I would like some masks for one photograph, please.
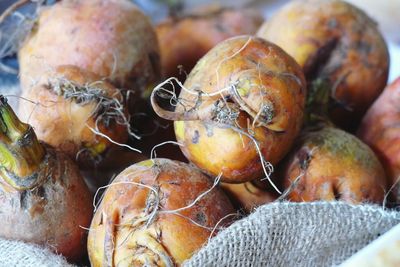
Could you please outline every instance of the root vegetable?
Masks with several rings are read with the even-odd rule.
[[[96,133],[96,131],[111,138],[114,142],[125,143],[128,138],[129,125],[125,103],[120,91],[96,75],[73,66],[59,66],[53,71],[45,73],[37,85],[23,91],[22,97],[29,100],[20,102],[19,113],[22,119],[29,122],[35,129],[39,139],[66,153],[78,162],[81,167],[86,167],[95,165],[99,166],[107,159],[106,155],[115,145],[108,139]]]
[[[274,201],[278,197],[274,193],[269,191],[264,188],[260,188],[257,184],[252,181],[244,183],[238,184],[221,183],[221,188],[225,191],[232,201],[236,205],[238,209],[242,209],[247,213],[251,213],[254,209],[264,204],[269,203]]]
[[[212,9],[208,9],[192,14],[185,15],[181,17],[171,17],[157,25],[156,30],[159,42],[160,43],[162,72],[165,77],[181,77],[179,68],[189,73],[199,59],[207,53],[212,48],[220,42],[231,37],[244,34],[254,34],[263,22],[262,16],[254,10],[247,9],[241,10],[231,9],[216,8]]]
[[[158,98],[171,96],[172,92],[168,92],[160,85],[154,89],[151,99],[154,110],[160,116],[166,119],[175,120],[175,131],[178,142],[182,144],[181,148],[184,154],[190,161],[209,174],[215,176],[222,172],[224,182],[239,183],[265,177],[268,173],[265,160],[273,164],[277,163],[288,151],[302,124],[305,95],[305,83],[302,71],[296,62],[281,49],[275,45],[259,38],[247,36],[240,36],[223,41],[206,54],[197,64],[188,77],[178,98],[173,95],[171,101],[177,106],[173,112],[160,106]]]
[[[380,96],[374,103],[368,111],[363,119],[357,134],[359,138],[369,145],[377,154],[384,166],[389,179],[389,188],[392,188],[397,203],[400,203],[400,187],[399,183],[400,175],[400,146],[398,140],[400,136],[400,130],[398,126],[400,121],[400,113],[399,109],[400,101],[400,78],[399,78],[388,86]]]
[[[340,200],[352,203],[370,202],[375,203],[382,204],[387,187],[387,183],[385,173],[381,164],[371,149],[354,136],[339,129],[328,126],[323,126],[323,128],[307,131],[300,139],[298,145],[293,151],[288,159],[284,164],[284,181],[286,188],[292,188],[288,196],[289,200],[299,202],[306,201],[304,202],[322,200],[327,201]]]
[[[15,239],[47,246],[55,252],[62,254],[70,260],[78,260],[85,252],[86,232],[80,227],[88,227],[92,216],[92,205],[90,193],[80,174],[78,169],[67,156],[38,141],[32,127],[19,121],[5,100],[1,95],[0,100],[0,207],[0,220],[3,224],[0,228],[0,237],[8,239]]]
[[[60,65],[74,65],[97,74],[103,78],[107,78],[110,82],[119,87],[127,88],[140,92],[144,92],[149,84],[158,80],[160,71],[158,42],[155,32],[149,19],[129,0],[62,0],[52,6],[43,8],[39,15],[36,26],[19,51],[20,72],[22,88],[27,89],[50,69],[54,68]]]
[[[332,106],[330,116],[336,124],[347,129],[354,129],[357,125],[368,108],[379,95],[385,86],[388,78],[389,56],[386,44],[379,31],[375,22],[362,11],[343,1],[335,0],[300,0],[290,2],[279,11],[261,27],[257,35],[276,44],[282,48],[297,61],[304,71],[306,78],[310,82],[316,79],[328,80],[332,89]]]
[[[233,212],[233,208],[227,197],[217,188],[213,188],[212,182],[202,173],[186,164],[166,159],[154,159],[135,164],[123,171],[108,187],[92,221],[88,242],[88,250],[92,266],[136,266],[148,264],[155,266],[171,266],[180,265],[205,243],[212,233],[214,227],[218,228],[229,220],[223,218]]]

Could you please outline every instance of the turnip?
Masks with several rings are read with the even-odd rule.
[[[330,116],[336,124],[347,129],[355,129],[368,108],[379,95],[386,85],[389,67],[389,56],[386,44],[374,21],[362,11],[348,3],[338,0],[298,0],[289,2],[261,27],[257,35],[276,44],[282,48],[297,61],[302,68],[309,84],[318,79],[328,83],[331,90]],[[308,97],[312,97],[311,93]]]
[[[391,84],[386,87],[384,91],[371,107],[368,111],[363,119],[359,129],[357,135],[373,149],[383,164],[387,173],[389,180],[389,188],[391,188],[394,194],[396,203],[400,203],[400,186],[399,182],[400,176],[400,146],[397,141],[400,136],[400,130],[399,126],[400,118],[400,112],[399,108],[400,102],[400,77]]]
[[[155,27],[160,45],[162,73],[166,77],[181,77],[180,72],[182,69],[185,73],[189,73],[199,59],[207,53],[212,48],[220,42],[230,37],[245,34],[254,34],[263,22],[262,16],[254,10],[248,9],[241,10],[235,9],[210,8],[190,14],[186,14],[178,17],[170,17],[160,23]]]
[[[92,72],[109,81],[116,86],[129,89],[137,93],[144,93],[150,84],[158,80],[160,75],[159,50],[156,34],[150,21],[130,0],[62,0],[51,6],[42,8],[34,28],[23,44],[18,54],[20,69],[21,84],[23,89],[31,87],[43,74],[60,65],[73,65]]]
[[[0,237],[8,239],[15,239],[47,246],[56,252],[62,254],[70,260],[78,260],[85,252],[86,231],[82,228],[89,226],[92,215],[92,204],[91,195],[76,165],[64,154],[43,143],[39,142],[31,126],[22,122],[17,118],[4,97],[0,96],[0,220],[3,224],[0,228]]]
[[[289,155],[279,166],[278,177],[285,188],[285,194],[281,198],[287,197],[293,201],[317,201],[322,200],[327,201],[340,200],[356,204],[369,202],[382,204],[387,190],[387,179],[383,167],[374,153],[369,147],[355,136],[336,127],[328,118],[328,109],[326,104],[329,100],[330,88],[326,83],[315,82],[309,86],[314,90],[313,98],[308,98],[306,105],[306,118],[304,127]]]
[[[299,202],[306,201],[329,201],[340,200],[355,204],[364,203],[375,203],[382,204],[387,190],[387,182],[385,172],[380,162],[372,150],[360,140],[354,136],[340,129],[322,123],[322,127],[314,127],[304,131],[296,146],[284,163],[284,172],[283,177],[285,187],[289,189],[288,200]]]
[[[248,36],[240,36],[223,41],[211,50],[199,61],[186,80],[179,97],[164,88],[162,84],[155,88],[151,97],[153,107],[157,114],[166,119],[175,120],[175,129],[176,137],[184,154],[190,161],[209,174],[215,176],[222,172],[224,182],[240,183],[269,176],[266,161],[275,165],[289,150],[302,125],[306,88],[303,74],[298,64],[279,47],[260,38]],[[172,111],[160,106],[159,98],[168,98],[177,107]]]
[[[260,206],[274,201],[278,198],[275,192],[271,192],[268,186],[261,181],[261,185],[259,184],[260,182],[251,181],[244,183],[237,184],[225,183],[221,183],[221,187],[227,194],[230,198],[233,204],[240,210],[246,213],[250,213],[256,208]]]
[[[118,175],[114,181],[109,185],[96,212],[91,224],[88,241],[88,250],[92,266],[140,266],[144,265],[161,266],[170,266],[181,265],[183,261],[189,258],[211,237],[223,226],[232,219],[228,216],[234,212],[232,205],[220,189],[198,170],[184,163],[165,159],[154,159],[141,162],[131,166]]]
[[[101,167],[101,163],[107,160],[107,155],[117,144],[127,142],[130,126],[123,96],[119,90],[93,73],[86,71],[77,67],[67,66],[58,66],[55,70],[44,74],[35,86],[25,89],[22,93],[19,109],[19,113],[22,119],[29,122],[35,129],[39,139],[68,154],[71,158],[76,159],[80,166],[86,168],[96,166]]]

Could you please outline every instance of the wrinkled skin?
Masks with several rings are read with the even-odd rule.
[[[51,147],[46,147],[47,155],[45,160],[38,174],[38,180],[43,179],[43,183],[32,189],[19,191],[8,185],[4,180],[0,178],[0,205],[1,209],[0,218],[2,225],[0,228],[0,234],[1,238],[20,240],[45,246],[57,253],[61,254],[71,261],[76,261],[85,253],[86,235],[86,231],[82,227],[88,227],[92,217],[92,200],[91,195],[76,166],[67,156],[60,152],[55,152]]]
[[[288,199],[295,202],[326,201],[330,201],[339,200],[355,204],[366,202],[382,204],[387,187],[386,175],[382,166],[378,159],[370,148],[354,136],[341,130],[326,126],[319,130],[306,132],[299,141],[298,145],[293,151],[291,155],[285,163],[284,172],[284,183],[287,188],[291,186],[294,181],[297,181],[289,194]]]
[[[37,85],[23,91],[21,96],[31,101],[20,101],[19,110],[19,114],[22,120],[27,122],[34,127],[36,133],[39,139],[68,154],[72,159],[76,159],[81,167],[93,166],[93,164],[98,165],[107,158],[106,155],[115,145],[105,138],[94,133],[89,127],[96,130],[96,120],[99,131],[108,136],[113,140],[120,143],[126,142],[128,138],[127,126],[117,122],[114,117],[109,123],[99,117],[102,116],[95,112],[100,101],[97,98],[91,99],[86,103],[80,101],[77,97],[66,99],[60,90],[69,90],[70,83],[79,90],[84,91],[88,88],[101,90],[101,97],[114,98],[124,106],[124,100],[119,90],[92,73],[73,66],[60,66],[53,71],[45,74]],[[127,112],[124,108],[122,111],[126,117]]]
[[[160,71],[158,41],[150,21],[131,1],[125,0],[63,0],[50,7],[42,8],[36,26],[19,51],[19,56],[21,83],[23,90],[33,85],[46,72],[59,65],[74,65],[97,74],[103,78],[107,78],[112,83],[117,86],[143,92],[149,84],[158,80]]]
[[[251,181],[246,183],[236,184],[222,183],[221,186],[224,191],[230,197],[231,201],[237,205],[237,208],[242,210],[247,213],[250,213],[256,208],[267,203],[273,202],[277,197],[275,193],[271,192],[259,187],[259,185],[254,183]]]
[[[244,9],[246,10],[224,9],[219,8],[212,10],[204,10],[195,14],[190,14],[182,17],[174,18],[169,18],[157,25],[156,31],[160,45],[161,53],[161,64],[164,77],[172,77],[170,76],[180,77],[178,66],[182,66],[182,70],[189,73],[199,59],[207,53],[212,48],[220,42],[228,38],[244,34],[254,34],[263,22],[262,16],[254,10]]]
[[[153,107],[159,116],[176,121],[174,125],[177,141],[182,144],[181,148],[185,156],[192,162],[204,171],[211,175],[216,176],[222,172],[224,182],[239,183],[265,177],[258,152],[254,140],[256,140],[264,159],[275,165],[288,151],[302,124],[305,95],[306,94],[304,77],[298,64],[280,48],[259,38],[247,36],[240,36],[223,41],[206,54],[197,64],[188,77],[184,85],[191,93],[186,90],[181,91],[179,98],[184,100],[183,104],[178,104],[174,112],[163,110],[155,103],[156,90],[153,91],[152,100]],[[202,91],[201,97],[196,93]],[[249,136],[253,136],[253,141]]]
[[[212,187],[212,181],[202,173],[186,164],[166,159],[154,159],[145,161],[131,166],[118,175],[111,185],[106,191],[103,199],[93,218],[88,240],[88,250],[91,263],[93,267],[102,266],[142,266],[146,263],[155,266],[170,266],[181,265],[183,261],[191,257],[208,239],[212,233],[212,230],[223,217],[234,212],[232,205],[226,196],[219,188],[215,188],[204,196],[197,204],[190,208],[181,210],[177,214],[164,212],[185,207],[192,203],[200,195]],[[158,212],[148,226],[144,225],[149,221],[147,216],[156,206]],[[158,191],[158,198],[147,188],[133,184],[133,182],[153,187]],[[226,218],[221,224],[228,222],[230,218]],[[161,200],[157,208],[155,201]]]
[[[320,0],[297,0],[289,3],[285,6],[261,27],[257,35],[278,45],[296,60],[303,69],[308,82],[318,79],[328,80],[332,89],[332,104],[330,116],[336,124],[347,129],[354,129],[357,125],[368,108],[379,95],[385,86],[387,81],[389,65],[389,57],[387,47],[374,21],[367,16],[364,12],[343,1],[333,0],[328,1]]]
[[[400,137],[400,130],[398,126],[400,121],[400,113],[399,109],[400,101],[400,78],[399,78],[388,86],[367,112],[358,130],[357,136],[367,144],[374,150],[384,166],[389,179],[389,188],[393,185],[397,183],[400,175],[400,144],[398,140]],[[397,185],[393,190],[397,203],[400,203],[400,187]]]

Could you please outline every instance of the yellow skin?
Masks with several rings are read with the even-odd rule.
[[[390,188],[394,187],[392,191],[395,197],[397,202],[400,202],[400,187],[399,183],[400,171],[400,144],[399,140],[400,132],[399,124],[400,118],[399,106],[400,102],[400,78],[397,78],[396,80],[386,87],[384,91],[374,103],[368,111],[363,119],[357,132],[357,136],[372,148],[378,156],[384,166],[390,182],[389,187]]]
[[[270,20],[266,21],[258,31],[257,36],[261,37],[278,45],[296,60],[303,69],[308,82],[318,79],[327,80],[332,89],[331,93],[335,104],[340,103],[338,107],[332,108],[330,116],[339,126],[347,128],[354,128],[368,108],[381,92],[385,86],[387,81],[389,64],[389,56],[387,46],[374,21],[362,11],[345,2],[337,0],[328,1],[318,0],[300,0],[290,2],[274,15]]]
[[[0,96],[0,220],[2,224],[0,231],[0,237],[12,240],[19,240],[48,247],[55,252],[64,256],[73,261],[79,260],[84,253],[84,245],[86,238],[85,230],[81,227],[87,227],[90,223],[92,211],[91,195],[77,167],[71,159],[61,152],[57,151],[51,147],[39,142],[31,126],[20,121],[3,96]]]
[[[352,135],[336,128],[325,126],[321,130],[306,132],[299,141],[298,147],[294,149],[291,155],[285,163],[284,178],[285,186],[288,188],[298,179],[288,197],[290,201],[305,202],[322,200],[329,201],[340,200],[355,204],[365,202],[382,203],[387,189],[387,182],[385,173],[383,168],[376,156],[368,146]]]
[[[119,174],[107,189],[91,223],[88,240],[88,250],[91,266],[142,266],[147,263],[153,266],[179,266],[205,244],[212,234],[212,230],[221,219],[235,212],[227,197],[219,188],[215,188],[207,193],[193,207],[185,208],[203,193],[213,187],[212,181],[198,170],[184,163],[167,159],[158,159],[143,161],[129,167]],[[149,216],[155,208],[157,212],[153,220],[149,220]],[[154,188],[158,194],[158,198],[151,193],[149,187]],[[222,227],[232,220],[232,217],[222,221]],[[165,212],[182,208],[182,210],[171,213]],[[160,202],[156,205],[157,198]]]
[[[185,16],[176,18],[175,17],[169,18],[156,26],[156,31],[158,38],[160,44],[166,44],[161,46],[160,45],[162,70],[164,77],[179,77],[179,71],[178,66],[182,66],[182,69],[188,74],[199,59],[207,53],[212,48],[220,42],[231,37],[243,34],[254,34],[263,22],[261,14],[254,10],[223,9],[221,8],[214,9],[210,8],[200,11],[194,14],[189,14]]]
[[[71,85],[77,88],[76,90],[84,90],[84,88],[93,88],[102,90],[102,95],[105,97],[114,98],[124,105],[124,101],[120,91],[110,84],[106,82],[102,81],[100,77],[92,73],[73,66],[59,66],[54,71],[45,74],[36,86],[23,91],[22,97],[31,101],[21,101],[19,107],[19,114],[22,120],[27,121],[33,126],[39,139],[51,145],[68,154],[71,158],[76,159],[81,167],[93,166],[93,159],[97,157],[103,157],[107,151],[115,145],[105,138],[94,133],[90,128],[95,129],[97,122],[98,131],[108,136],[113,140],[120,143],[126,142],[128,138],[127,126],[113,121],[108,125],[104,124],[95,113],[99,101],[94,99],[85,104],[78,103],[77,99],[65,99],[65,97],[57,92],[58,88],[66,88]],[[122,113],[126,116],[127,112],[125,107]]]
[[[184,145],[180,147],[184,154],[190,161],[209,174],[215,176],[222,172],[224,182],[240,183],[264,177],[261,161],[254,141],[249,136],[253,136],[257,142],[264,159],[275,165],[288,151],[302,124],[305,95],[305,83],[303,74],[297,63],[280,48],[259,38],[247,36],[241,36],[225,40],[208,52],[197,64],[188,77],[184,85],[188,90],[182,90],[179,97],[184,105],[178,104],[174,113],[160,109],[155,100],[156,89],[153,93],[152,100],[153,107],[160,116],[169,119],[175,120],[175,131],[178,142]],[[202,93],[200,101],[198,95],[200,89]]]
[[[252,181],[244,183],[238,184],[221,183],[221,187],[227,194],[230,198],[233,203],[237,205],[237,208],[249,214],[256,208],[267,203],[272,202],[278,198],[274,193],[263,188],[257,187],[259,186]]]
[[[18,54],[20,67],[20,74],[22,89],[27,89],[37,82],[43,74],[60,65],[74,65],[94,73],[109,80],[113,85],[142,92],[147,89],[148,85],[158,80],[160,73],[159,48],[155,31],[149,19],[129,0],[62,0],[51,6],[41,9],[36,26],[22,46]]]

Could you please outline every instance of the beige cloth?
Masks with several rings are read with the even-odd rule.
[[[50,250],[34,245],[16,241],[11,241],[0,239],[0,267],[75,267],[72,265],[67,263],[63,257],[53,254]]]
[[[355,206],[343,203],[288,203],[284,203],[273,203],[260,207],[249,216],[235,223],[228,228],[221,232],[189,260],[185,263],[185,267],[194,266],[271,266],[276,267],[285,266],[333,266],[339,264],[356,252],[400,222],[400,212],[383,210],[381,207],[368,205],[360,206]],[[63,258],[37,246],[14,241],[0,240],[0,267],[20,267],[31,266],[72,267]]]
[[[186,267],[195,266],[269,266],[277,267],[282,266],[294,266],[298,267],[307,266],[332,266],[337,265],[400,222],[400,213],[386,211],[377,206],[354,206],[343,203],[273,203],[259,208],[248,217],[235,223],[214,238],[185,264]]]

